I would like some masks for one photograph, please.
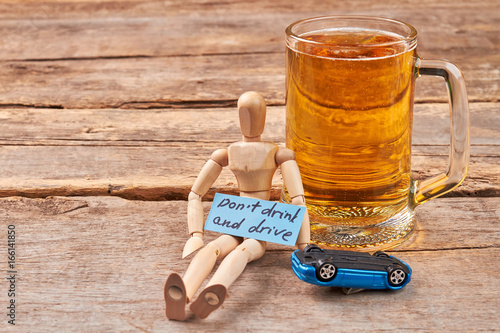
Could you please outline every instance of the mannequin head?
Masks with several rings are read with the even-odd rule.
[[[260,137],[264,130],[266,114],[266,106],[264,98],[258,92],[246,92],[238,99],[238,107],[240,123],[241,132],[245,140],[250,141],[260,141]]]

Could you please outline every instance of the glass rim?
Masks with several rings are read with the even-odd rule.
[[[315,45],[321,45],[330,47],[350,49],[351,48],[368,47],[373,48],[391,46],[402,44],[408,44],[410,50],[416,46],[416,41],[418,33],[416,29],[411,25],[402,21],[394,19],[374,16],[354,15],[329,15],[327,16],[320,16],[303,19],[290,24],[285,30],[287,42],[287,46],[290,46],[287,39],[291,38],[297,42]],[[402,38],[395,41],[369,44],[331,45],[324,43],[307,39],[294,32],[293,29],[303,24],[324,21],[328,21],[333,19],[344,20],[357,20],[369,22],[389,23],[395,25],[408,29],[408,33],[405,35],[397,34]],[[343,28],[363,28],[358,26],[346,26]],[[309,32],[315,31],[314,29]],[[326,26],[325,29],[329,29]]]

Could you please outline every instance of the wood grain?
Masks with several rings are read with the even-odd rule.
[[[195,178],[212,152],[240,139],[236,108],[215,108],[217,109],[147,110],[66,110],[60,113],[50,109],[0,109],[0,157],[3,162],[0,166],[0,196],[22,195],[32,197],[43,197],[53,195],[115,195],[130,199],[159,200],[186,199]],[[471,107],[472,158],[469,174],[464,184],[447,196],[498,196],[500,192],[500,178],[499,154],[500,132],[495,123],[488,120],[497,113],[498,105],[491,103],[473,103]],[[446,104],[417,104],[415,110],[413,161],[414,178],[421,179],[443,172],[446,168],[448,155],[449,128]],[[269,107],[264,139],[274,141],[284,147],[284,107]],[[237,193],[235,178],[228,170],[224,170],[215,187],[222,191]],[[278,172],[273,183],[273,199],[279,198],[281,179]],[[211,190],[206,198],[211,198],[216,190]]]
[[[284,28],[298,19],[332,13],[375,15],[396,18],[413,23],[419,32],[419,55],[425,58],[447,58],[461,68],[467,79],[470,101],[499,101],[500,91],[498,64],[500,60],[500,34],[497,14],[500,5],[493,0],[472,3],[463,1],[428,1],[417,5],[394,0],[378,4],[368,0],[356,1],[356,5],[310,0],[301,7],[282,1],[260,1],[250,4],[229,1],[216,3],[209,1],[170,2],[156,1],[145,3],[137,1],[102,2],[90,1],[16,2],[0,1],[0,46],[0,106],[50,107],[59,108],[141,108],[176,107],[188,104],[205,105],[225,105],[235,102],[237,95],[249,90],[260,90],[271,104],[284,104]],[[423,84],[417,85],[417,101],[424,102],[447,101],[446,92],[442,82],[421,79]],[[59,42],[52,41],[56,35]]]
[[[163,108],[153,110],[135,109],[124,110],[108,109],[69,109],[62,111],[50,109],[14,108],[0,109],[0,143],[4,145],[62,145],[155,146],[188,145],[193,142],[226,144],[241,140],[237,109],[236,105],[222,108],[215,107],[171,109]],[[449,108],[448,104],[427,103],[414,105],[413,141],[414,145],[449,145]],[[500,103],[470,103],[471,141],[472,146],[500,144],[500,129],[492,119],[500,116]],[[285,106],[267,106],[266,124],[263,139],[283,144],[285,138]]]
[[[249,2],[223,1],[69,1],[5,1],[0,1],[0,27],[4,46],[0,51],[0,59],[58,59],[147,56],[282,52],[284,30],[289,24],[300,19],[324,15],[375,15],[403,20],[415,26],[419,32],[420,47],[425,51],[436,50],[448,51],[447,57],[454,57],[454,50],[474,49],[481,55],[499,49],[498,3],[494,0],[480,1],[421,1],[417,4],[392,0],[377,3],[369,0],[358,0],[353,3],[310,0],[295,4],[284,1],[268,1],[262,0]],[[53,36],[57,36],[66,43],[53,43]]]
[[[114,195],[130,199],[149,200],[161,200],[186,199],[196,176],[205,162],[216,147],[208,148],[197,145],[189,148],[160,148],[148,147],[138,148],[116,147],[84,147],[80,146],[46,147],[3,147],[0,151],[4,161],[0,166],[0,196],[13,196],[44,197],[52,195]],[[500,195],[498,155],[487,157],[491,154],[496,154],[497,148],[488,148],[482,156],[472,158],[470,170],[464,183],[445,196],[496,196]],[[448,158],[444,156],[430,156],[432,151],[426,149],[428,155],[413,156],[414,175],[415,179],[422,179],[443,172],[446,168]],[[216,190],[232,194],[238,193],[234,176],[225,168],[221,175],[207,195],[208,199],[212,198]],[[272,199],[278,199],[281,187],[281,179],[278,172],[273,181]],[[175,158],[168,158],[172,156],[182,156]]]
[[[312,319],[317,330],[327,331],[376,330],[389,330],[460,331],[495,330],[497,325],[492,319],[499,304],[498,293],[500,267],[494,258],[498,258],[500,244],[498,219],[500,215],[498,198],[463,199],[459,198],[437,199],[418,208],[419,228],[416,242],[395,255],[410,264],[414,271],[412,283],[398,292],[369,291],[347,296],[338,289],[322,288],[306,284],[297,279],[290,268],[291,247],[271,245],[263,258],[251,264],[229,290],[229,297],[222,308],[202,322],[189,314],[186,323],[168,321],[164,316],[162,288],[167,275],[172,271],[183,272],[189,263],[179,259],[187,231],[185,223],[187,205],[185,201],[157,202],[128,201],[118,198],[66,198],[54,197],[44,199],[8,198],[0,199],[0,211],[4,217],[0,223],[0,230],[6,230],[8,224],[15,225],[17,240],[18,301],[17,326],[12,330],[83,332],[132,331],[154,332],[173,331],[237,331],[243,327],[252,331],[276,331],[305,330],[310,328]],[[7,295],[2,293],[0,300],[5,305]],[[217,236],[210,232],[207,241]]]
[[[199,56],[193,57],[177,56],[162,58],[138,58],[85,60],[73,61],[42,61],[0,62],[0,106],[6,107],[67,108],[169,108],[188,106],[207,107],[234,105],[237,99],[244,91],[261,91],[269,105],[284,105],[285,91],[284,87],[285,73],[284,52],[273,54],[244,54]],[[500,53],[493,55],[475,55],[461,54],[464,61],[456,62],[464,72],[467,80],[469,100],[479,102],[496,102],[500,93],[500,78],[494,64],[500,63]],[[416,99],[417,103],[430,102],[448,102],[444,81],[433,78],[420,78],[416,90]]]

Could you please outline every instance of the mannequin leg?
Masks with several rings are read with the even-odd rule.
[[[233,251],[224,259],[205,289],[200,294],[190,307],[193,312],[200,318],[206,318],[209,314],[222,305],[227,293],[227,289],[241,274],[249,262],[256,260],[263,256],[266,246],[265,242],[252,239],[247,239]]]
[[[177,320],[185,320],[185,304],[190,301],[203,282],[212,270],[218,258],[223,258],[241,243],[241,238],[228,235],[224,235],[209,243],[196,254],[182,278],[176,273],[172,273],[168,278],[165,285],[164,294],[166,305],[166,314],[167,318]]]

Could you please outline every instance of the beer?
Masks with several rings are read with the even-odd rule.
[[[408,207],[411,179],[410,167],[415,57],[415,48],[408,49],[407,43],[397,43],[403,38],[396,34],[373,30],[328,29],[299,36],[308,43],[297,42],[294,46],[287,46],[286,146],[295,152],[304,185],[305,195],[312,222],[312,234],[331,231],[333,227],[345,228],[374,226],[389,219]]]
[[[450,191],[462,182],[467,173],[469,158],[469,121],[466,86],[459,69],[448,61],[420,59],[416,54],[417,32],[411,25],[393,19],[365,16],[324,16],[306,19],[293,23],[286,28],[287,60],[286,95],[286,146],[295,151],[303,182],[311,223],[311,242],[330,247],[354,247],[360,250],[374,251],[395,246],[406,240],[415,228],[415,207]],[[419,181],[412,180],[410,167],[413,112],[413,99],[415,78],[420,75],[441,76],[446,84],[450,99],[450,155],[447,171]],[[283,201],[290,202],[285,187],[282,193]]]

